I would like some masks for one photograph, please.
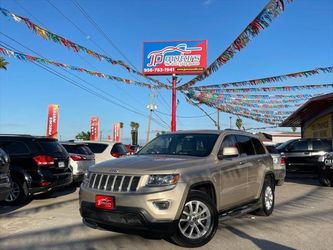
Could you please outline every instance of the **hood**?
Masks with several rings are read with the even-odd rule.
[[[89,170],[93,172],[128,174],[152,174],[157,173],[161,174],[165,173],[168,174],[176,172],[178,169],[191,167],[195,165],[202,164],[207,160],[207,157],[182,156],[158,155],[134,155],[121,158],[115,159],[102,162],[93,166]]]

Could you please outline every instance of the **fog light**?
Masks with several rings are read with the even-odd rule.
[[[170,206],[170,202],[168,201],[154,201],[153,204],[157,209],[161,210],[165,210],[169,208]]]

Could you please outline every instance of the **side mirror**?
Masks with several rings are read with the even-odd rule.
[[[218,155],[218,159],[222,160],[222,159],[226,158],[237,157],[239,154],[238,149],[235,147],[224,147],[221,153],[221,150]]]

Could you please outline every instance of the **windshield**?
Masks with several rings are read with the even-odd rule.
[[[141,149],[137,154],[142,155],[152,154],[175,155],[185,155],[203,157],[208,156],[211,152],[216,141],[219,135],[217,134],[165,134],[157,137]]]

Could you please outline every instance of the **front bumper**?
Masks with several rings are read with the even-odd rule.
[[[177,183],[177,185],[173,187],[168,187],[152,190],[149,193],[140,191],[140,190],[133,192],[113,192],[89,188],[82,184],[80,190],[79,197],[81,206],[86,202],[90,203],[95,204],[95,199],[96,195],[102,195],[111,196],[115,198],[116,209],[118,212],[120,208],[126,207],[130,209],[138,209],[146,212],[146,214],[150,216],[145,216],[146,220],[152,223],[159,222],[170,222],[178,219],[182,210],[183,206],[185,202],[187,191],[186,189],[187,187],[186,183]],[[160,209],[156,206],[156,202],[163,202],[168,201],[170,205],[167,209]]]
[[[177,220],[171,221],[167,221],[151,222],[153,220],[147,211],[143,209],[130,207],[125,207],[117,206],[116,209],[110,211],[96,208],[94,203],[82,201],[81,203],[80,212],[83,219],[84,224],[90,227],[104,229],[124,233],[141,234],[154,233],[154,235],[164,236],[172,234],[176,230],[177,224]]]

